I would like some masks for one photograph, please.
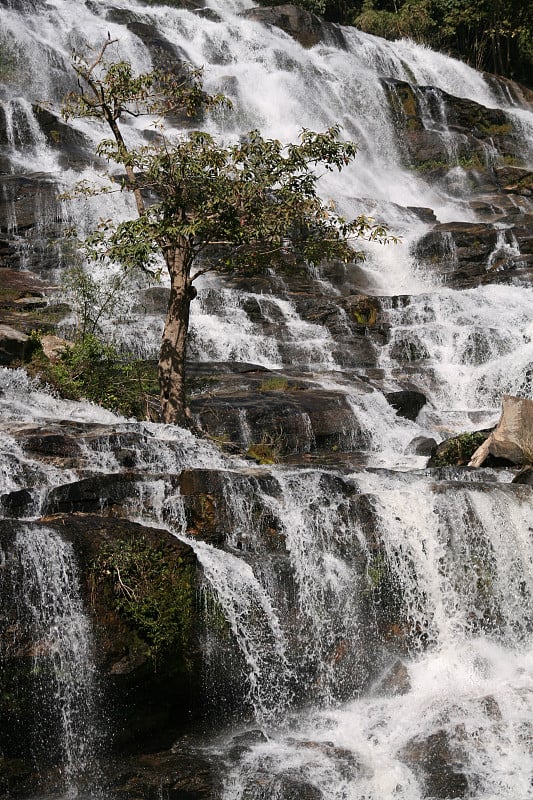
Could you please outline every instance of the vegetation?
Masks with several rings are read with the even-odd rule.
[[[103,548],[97,561],[93,565],[93,580],[96,584],[110,578],[112,582],[116,610],[126,618],[149,648],[150,655],[155,667],[164,656],[172,656],[171,663],[187,666],[191,653],[190,641],[192,633],[195,596],[193,567],[185,563],[181,558],[173,559],[162,548],[151,543],[143,537],[131,540],[115,539]]]
[[[477,69],[486,70],[522,81],[533,88],[533,4],[520,0],[300,0],[300,5],[323,15],[330,20],[354,25],[370,33],[392,39],[407,37],[464,60]]]
[[[279,462],[286,445],[282,430],[276,433],[263,432],[260,442],[250,444],[247,450],[246,455],[260,464],[267,465]]]
[[[106,220],[85,245],[90,258],[121,263],[126,270],[140,268],[157,275],[165,265],[170,277],[171,289],[159,361],[161,417],[165,423],[184,422],[188,414],[185,395],[185,363],[190,304],[196,293],[194,281],[208,270],[257,272],[271,267],[287,268],[336,256],[350,262],[358,258],[349,241],[358,237],[386,241],[387,231],[363,216],[347,222],[321,201],[317,193],[318,167],[327,170],[341,169],[353,160],[357,149],[352,142],[342,142],[336,125],[322,134],[303,130],[299,143],[284,145],[276,140],[264,139],[258,131],[251,131],[237,143],[225,146],[206,133],[197,131],[171,139],[166,133],[162,122],[167,115],[192,115],[229,104],[221,95],[209,95],[204,91],[200,71],[182,68],[181,73],[155,71],[135,76],[128,61],[106,61],[106,52],[115,40],[107,40],[91,62],[76,55],[74,63],[79,89],[67,98],[64,108],[65,117],[78,116],[104,121],[112,132],[112,139],[102,140],[97,153],[126,171],[120,187],[134,194],[138,216],[116,225]],[[129,148],[120,121],[126,116],[155,115],[159,121],[154,144]],[[79,191],[93,193],[93,187],[82,186]]]
[[[440,444],[428,463],[428,467],[462,466],[466,465],[470,462],[471,458],[474,453],[488,437],[490,431],[478,431],[474,432],[464,433],[446,440]]]
[[[88,334],[71,345],[67,346],[56,363],[49,362],[39,345],[39,335],[33,335],[37,345],[28,370],[38,375],[67,399],[78,400],[84,398],[103,406],[124,416],[145,419],[151,415],[151,399],[158,393],[157,370],[156,365],[149,362],[128,358],[116,350],[113,346],[104,344],[92,334]]]

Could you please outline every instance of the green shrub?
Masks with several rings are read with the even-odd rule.
[[[155,363],[131,359],[118,352],[113,346],[103,343],[93,335],[88,335],[82,340],[67,347],[57,363],[53,364],[47,360],[41,350],[37,350],[30,364],[30,372],[37,374],[55,389],[61,397],[75,400],[86,399],[127,417],[145,419],[150,417],[149,408],[151,398],[158,395],[157,367]]]
[[[103,547],[98,558],[92,565],[93,583],[97,591],[100,582],[111,578],[117,613],[124,616],[147,646],[155,669],[166,656],[178,671],[189,668],[192,649],[190,645],[193,628],[195,604],[195,579],[193,566],[185,563],[181,557],[177,557],[141,536],[135,539],[119,539],[109,543]]]

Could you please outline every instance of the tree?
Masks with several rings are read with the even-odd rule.
[[[359,237],[382,241],[388,238],[385,228],[362,216],[346,222],[319,198],[317,191],[318,167],[340,170],[355,157],[356,145],[341,141],[339,128],[335,126],[322,133],[303,130],[298,144],[282,145],[278,140],[264,139],[258,131],[250,131],[240,142],[224,146],[207,133],[194,130],[173,138],[167,135],[162,121],[183,113],[192,116],[229,102],[220,95],[208,95],[203,88],[201,72],[181,65],[180,73],[155,71],[135,76],[128,61],[107,62],[105,55],[114,40],[108,39],[91,62],[75,55],[73,65],[78,77],[78,90],[70,94],[64,105],[64,116],[94,117],[107,123],[114,137],[100,142],[97,153],[124,168],[126,174],[121,187],[134,193],[138,217],[115,225],[104,223],[89,239],[88,250],[93,258],[115,260],[127,268],[137,267],[155,271],[162,256],[170,277],[170,295],[159,360],[161,419],[167,423],[183,423],[188,415],[185,397],[186,346],[191,302],[197,293],[193,283],[208,270],[256,271],[268,266],[293,264],[299,259],[315,262],[336,256],[350,262],[358,258],[349,241]],[[126,116],[155,115],[158,119],[156,142],[129,148],[120,121]]]

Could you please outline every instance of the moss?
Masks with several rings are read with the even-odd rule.
[[[263,432],[260,442],[252,443],[248,448],[246,454],[248,457],[254,459],[257,463],[266,465],[273,464],[279,461],[285,449],[286,443],[282,432],[275,434],[267,432]]]
[[[373,591],[379,589],[385,577],[386,567],[385,559],[381,553],[377,553],[373,559],[368,563],[367,570],[367,578],[370,590]]]
[[[143,419],[150,418],[150,405],[153,398],[157,397],[159,392],[157,366],[154,362],[129,359],[114,348],[101,342],[93,336],[89,336],[66,349],[58,363],[50,363],[40,348],[35,348],[28,367],[30,374],[36,375],[55,389],[61,397],[74,400],[87,399],[97,404],[126,416]]]
[[[512,134],[513,130],[513,125],[510,122],[501,124],[496,124],[480,123],[480,130],[484,133],[489,136],[506,136]]]
[[[458,436],[451,438],[440,444],[437,450],[428,463],[428,467],[463,466],[468,464],[473,454],[477,449],[488,437],[490,431],[481,431],[477,432],[465,433]]]
[[[97,592],[103,582],[111,582],[115,609],[147,646],[150,658],[156,670],[163,662],[172,665],[172,671],[189,671],[192,665],[190,659],[195,607],[195,582],[194,567],[187,563],[181,558],[151,543],[142,536],[137,539],[118,539],[104,546],[91,568],[93,585]]]
[[[358,325],[369,327],[373,326],[377,320],[377,313],[376,309],[372,307],[372,308],[363,311],[360,309],[352,311],[352,315]]]
[[[479,153],[474,153],[471,155],[462,157],[453,161],[448,162],[443,160],[431,160],[423,161],[416,165],[416,170],[422,172],[432,172],[440,170],[447,170],[460,167],[466,170],[474,170],[478,171],[487,169]]]
[[[286,391],[291,388],[290,384],[287,378],[280,376],[272,376],[262,381],[259,387],[259,392],[276,391]]]
[[[422,172],[431,172],[437,170],[443,170],[449,168],[449,164],[442,160],[428,160],[420,162],[416,165],[416,170]]]

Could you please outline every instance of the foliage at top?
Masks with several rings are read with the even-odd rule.
[[[298,0],[300,5],[332,21],[352,24],[367,32],[390,39],[406,37],[466,61],[473,67],[516,79],[533,88],[533,3],[521,0]]]
[[[237,142],[227,144],[205,132],[188,129],[186,133],[172,135],[167,129],[177,115],[180,124],[184,116],[196,119],[199,113],[229,103],[222,95],[209,95],[203,87],[200,71],[181,65],[178,71],[135,74],[129,61],[108,61],[107,51],[116,41],[108,38],[91,61],[75,54],[73,65],[78,77],[78,90],[67,96],[63,115],[87,117],[106,123],[112,137],[101,140],[96,153],[125,170],[116,190],[130,190],[135,198],[138,216],[118,223],[106,219],[85,243],[86,256],[95,260],[119,263],[128,270],[139,268],[156,274],[165,267],[170,278],[170,292],[158,364],[162,422],[186,424],[189,415],[185,393],[186,349],[191,303],[197,293],[193,281],[209,270],[257,272],[267,268],[292,268],[336,257],[350,263],[359,257],[351,245],[353,239],[389,241],[387,229],[362,215],[347,221],[319,197],[317,185],[324,172],[344,169],[356,155],[355,143],[342,141],[338,125],[320,133],[303,130],[297,143],[283,144],[278,140],[264,138],[258,130],[251,130]],[[124,117],[142,115],[150,117],[155,129],[148,144],[127,141]],[[100,191],[84,184],[77,189],[85,195]]]
[[[180,75],[157,71],[134,76],[130,62],[106,62],[102,56],[113,41],[108,40],[92,62],[76,55],[73,66],[90,90],[70,94],[63,107],[64,116],[94,117],[107,122],[114,136],[99,143],[98,155],[125,168],[125,186],[135,192],[139,217],[117,225],[105,220],[88,242],[88,253],[94,258],[115,260],[128,267],[154,268],[161,253],[166,259],[176,246],[186,251],[190,263],[201,257],[202,265],[190,280],[211,269],[255,271],[276,263],[290,266],[296,259],[314,262],[335,256],[349,262],[357,258],[349,241],[361,237],[383,241],[388,238],[385,228],[362,216],[348,222],[318,198],[317,185],[322,171],[341,170],[356,156],[355,143],[341,141],[338,125],[320,133],[303,130],[298,143],[285,145],[274,139],[266,139],[256,130],[250,131],[240,142],[226,146],[207,133],[193,130],[182,136],[168,137],[161,121],[179,113],[191,117],[201,111],[230,103],[221,95],[209,95],[202,87],[201,71],[182,67]],[[118,123],[124,116],[154,116],[157,132],[152,143],[136,148],[128,147]],[[92,191],[86,186],[80,186],[82,192]]]
[[[365,0],[360,12],[354,19],[354,23],[363,29],[389,38],[408,37],[463,59],[476,68],[514,77],[526,79],[533,65],[533,5],[515,0],[476,0],[476,2],[460,0],[401,0],[392,4],[378,0]]]

